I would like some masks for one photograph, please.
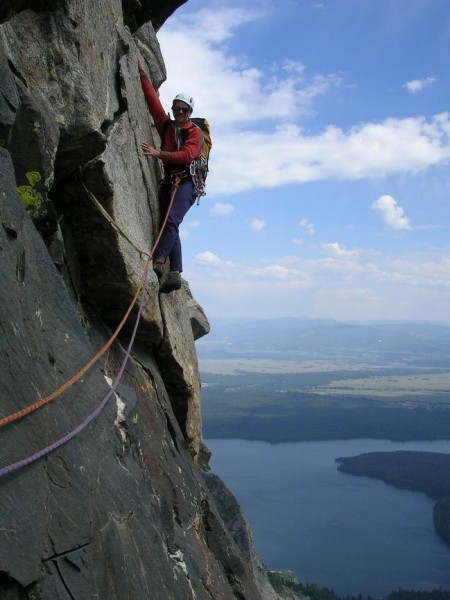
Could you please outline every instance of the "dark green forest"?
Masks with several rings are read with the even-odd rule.
[[[284,587],[313,600],[376,600],[370,596],[363,597],[361,594],[357,596],[339,596],[332,590],[328,588],[309,583],[302,583],[290,573],[277,572],[271,571],[269,577],[272,585],[277,592],[282,593]],[[434,590],[426,591],[405,590],[401,589],[389,593],[383,600],[450,600],[450,590],[444,590],[439,588]]]
[[[205,438],[226,439],[237,438],[275,443],[284,442],[359,438],[388,439],[396,441],[448,439],[450,428],[450,392],[444,391],[434,394],[399,395],[394,398],[379,396],[374,397],[352,393],[335,395],[316,392],[316,387],[351,377],[355,379],[378,376],[400,376],[411,371],[397,368],[392,370],[382,369],[378,371],[341,371],[306,373],[273,374],[241,372],[225,375],[207,373],[203,375],[202,406],[204,432]]]

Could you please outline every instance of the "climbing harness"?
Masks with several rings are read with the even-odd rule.
[[[189,166],[190,173],[194,188],[194,195],[197,200],[197,206],[200,201],[200,197],[206,195],[205,186],[205,182],[207,170],[207,163],[204,158],[205,157],[201,156],[191,162]]]
[[[200,155],[186,166],[186,176],[192,180],[193,184],[193,191],[198,205],[202,196],[206,195],[205,184],[209,168],[209,157],[212,146],[211,132],[209,122],[204,117],[190,117],[191,127],[197,127],[201,130],[202,144]],[[178,149],[180,149],[186,140],[189,130],[183,129],[179,132],[177,128],[174,128]],[[170,118],[162,124],[161,139],[163,139],[167,130],[171,126],[172,122]]]
[[[137,290],[123,318],[118,327],[102,349],[75,375],[53,393],[29,406],[0,420],[0,428],[21,418],[53,400],[69,388],[85,374],[103,355],[117,337],[125,323],[140,294],[141,298],[138,307],[138,312],[130,341],[121,367],[109,391],[98,406],[80,425],[60,439],[29,457],[18,461],[0,469],[0,477],[17,470],[52,452],[72,439],[86,427],[102,410],[116,389],[122,376],[131,353],[143,308],[146,295],[146,288],[151,260],[160,240],[168,219],[180,182],[178,176],[174,182],[168,209],[157,237],[148,256]]]

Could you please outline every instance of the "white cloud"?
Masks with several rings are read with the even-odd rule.
[[[423,79],[419,79],[413,80],[406,82],[403,86],[409,93],[414,94],[418,93],[422,91],[431,85],[436,82],[436,78],[431,76]]]
[[[282,279],[294,283],[301,280],[314,287],[332,286],[343,280],[353,279],[353,283],[361,288],[368,289],[383,284],[404,285],[435,288],[434,294],[439,287],[450,293],[450,282],[448,276],[450,265],[450,247],[438,255],[421,254],[398,256],[356,249],[348,250],[338,242],[321,245],[321,254],[316,257],[306,259],[298,256],[287,256],[256,261],[228,261],[209,251],[197,254],[195,258],[196,267],[191,277],[194,281],[199,274],[198,265],[203,268],[204,285],[208,287],[210,280],[208,269],[214,269],[220,280],[228,286],[235,282],[238,286],[241,282],[264,281],[268,288],[277,280]]]
[[[355,180],[364,178],[383,177],[397,173],[417,172],[450,160],[450,112],[434,116],[430,121],[423,117],[400,119],[391,118],[379,123],[368,123],[356,126],[346,132],[334,125],[315,135],[305,135],[300,127],[292,125],[278,128],[272,132],[250,131],[234,131],[222,136],[221,145],[217,147],[210,177],[211,187],[210,192],[218,194],[230,194],[258,187],[273,187],[291,184],[334,179]]]
[[[303,218],[302,218],[298,224],[300,228],[301,228],[307,231],[310,235],[314,235],[315,231],[313,224],[309,223],[307,219]]]
[[[196,102],[195,114],[207,116],[211,126],[213,141],[207,189],[209,197],[239,193],[251,189],[334,179],[351,180],[388,176],[392,174],[416,172],[450,161],[450,114],[446,112],[433,117],[389,118],[378,122],[360,123],[346,130],[332,124],[314,132],[308,132],[301,123],[314,113],[314,101],[342,84],[342,79],[336,74],[308,75],[308,70],[301,62],[287,58],[280,64],[271,65],[263,70],[252,65],[247,57],[233,55],[224,42],[232,38],[236,28],[266,16],[263,12],[234,9],[202,10],[178,20],[175,14],[158,34],[167,69],[167,81],[160,88],[162,102],[169,107],[171,100],[178,91],[185,90],[193,94]],[[419,83],[407,82],[410,90],[431,84],[433,78],[426,78]],[[180,48],[189,61],[180,60]]]
[[[287,72],[292,72],[297,74],[303,77],[305,74],[306,66],[302,63],[298,61],[294,60],[286,60],[284,64],[283,69]]]
[[[196,258],[199,263],[207,264],[222,265],[226,264],[224,260],[223,262],[216,254],[209,251],[205,251],[205,252],[197,254]]]
[[[189,236],[192,230],[197,228],[201,226],[201,221],[197,220],[187,220],[182,223],[182,224],[180,228],[180,237],[183,239],[187,239]]]
[[[313,99],[328,92],[332,88],[341,84],[341,78],[334,74],[314,75],[307,79],[304,64],[288,58],[280,64],[272,64],[264,71],[251,65],[245,56],[234,56],[220,43],[234,35],[234,29],[263,17],[265,13],[234,9],[204,10],[190,15],[189,20],[172,17],[161,30],[158,35],[167,71],[167,80],[160,88],[161,100],[169,109],[172,98],[181,90],[186,90],[194,96],[196,114],[206,114],[214,131],[228,130],[231,125],[241,127],[242,123],[273,122],[290,120],[293,114],[300,116],[310,113]],[[189,56],[189,61],[180,61],[180,47],[184,56]]]
[[[264,16],[264,12],[234,7],[235,8],[222,8],[219,10],[213,10],[203,9],[191,14],[186,15],[178,21],[175,15],[160,33],[164,33],[167,28],[175,32],[179,32],[184,29],[196,29],[196,39],[214,46],[221,43],[234,36],[233,29],[255,20]]]
[[[257,219],[252,219],[250,222],[250,228],[254,231],[259,232],[265,229],[267,222],[263,220]]]
[[[357,250],[347,250],[337,242],[330,243],[326,243],[322,244],[322,248],[325,252],[327,254],[337,258],[344,259],[353,259],[357,258],[359,254]]]
[[[403,209],[391,195],[383,195],[372,203],[372,209],[379,214],[387,227],[394,230],[410,230],[411,226],[408,217],[405,216]]]
[[[373,236],[373,221],[378,219],[393,231],[402,232],[412,228],[405,211],[427,223],[447,223],[447,176],[450,163],[450,110],[441,114],[414,113],[408,118],[387,118],[391,110],[404,111],[391,95],[418,94],[436,81],[433,77],[409,81],[406,74],[389,97],[367,71],[354,88],[337,73],[313,73],[306,52],[288,45],[294,54],[273,60],[274,55],[258,52],[258,41],[248,51],[259,55],[254,60],[235,48],[247,48],[246,31],[256,36],[270,24],[268,12],[278,8],[268,1],[244,2],[251,10],[217,9],[236,2],[201,1],[208,9],[200,13],[189,8],[181,19],[175,14],[158,33],[167,70],[167,80],[160,89],[164,106],[169,110],[172,97],[182,89],[192,93],[196,101],[195,116],[206,116],[211,123],[213,142],[207,186],[207,204],[202,204],[204,225],[213,213],[221,218],[221,236],[211,236],[211,228],[203,226],[191,250],[211,248],[188,260],[189,244],[185,247],[186,279],[209,316],[328,316],[351,319],[423,319],[449,321],[450,285],[450,247],[445,248],[445,232],[433,236],[426,231],[435,225],[414,225],[414,234],[392,241],[398,255],[385,254],[389,242],[379,248],[367,248],[372,241],[386,242],[386,237]],[[235,218],[226,219],[226,201],[235,205],[248,231],[235,230]],[[392,196],[378,197],[379,185],[409,200],[402,208]],[[320,221],[320,231],[327,234],[311,246],[315,227],[303,215]],[[370,189],[373,212],[354,207]],[[250,219],[257,214],[261,234],[249,235]],[[322,0],[312,0],[308,3],[288,0],[292,6],[323,6]],[[357,73],[342,54],[341,73]],[[389,178],[393,179],[347,185],[340,182]],[[358,95],[361,88],[374,90],[371,97]],[[272,256],[270,252],[292,252],[291,256]],[[312,182],[320,184],[303,186],[301,199],[297,185]],[[240,192],[239,206],[231,196]],[[274,188],[264,193],[257,193],[263,188]],[[285,214],[292,216],[286,227]],[[258,255],[265,259],[249,259]]]
[[[221,216],[228,216],[232,214],[234,210],[234,206],[230,204],[226,203],[216,203],[211,209],[211,213]]]
[[[197,255],[194,268],[188,279],[196,296],[210,317],[222,315],[264,317],[288,315],[295,316],[324,317],[328,316],[340,319],[414,319],[449,322],[448,307],[450,300],[450,285],[448,274],[450,267],[450,246],[439,255],[408,254],[404,256],[392,256],[375,251],[347,250],[337,242],[323,245],[321,249],[326,255],[307,259],[290,256],[255,262],[229,262],[210,252]]]

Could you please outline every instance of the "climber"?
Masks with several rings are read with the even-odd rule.
[[[202,144],[202,134],[200,129],[189,120],[195,103],[189,94],[181,93],[175,97],[172,104],[173,120],[166,113],[152,84],[141,67],[139,67],[140,80],[149,111],[153,118],[157,130],[161,138],[161,146],[160,150],[146,142],[141,143],[144,154],[162,160],[164,167],[164,180],[160,193],[160,206],[163,219],[167,211],[176,174],[180,177],[180,182],[163,234],[154,254],[153,268],[160,281],[160,291],[165,294],[181,288],[182,254],[179,227],[186,213],[195,201],[194,189],[189,170],[189,164],[200,155]],[[170,262],[170,272],[165,275],[163,270],[168,258]]]

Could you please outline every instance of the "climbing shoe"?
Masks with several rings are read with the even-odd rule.
[[[161,293],[169,293],[173,291],[181,289],[181,276],[179,272],[170,272],[162,280],[159,288]]]

